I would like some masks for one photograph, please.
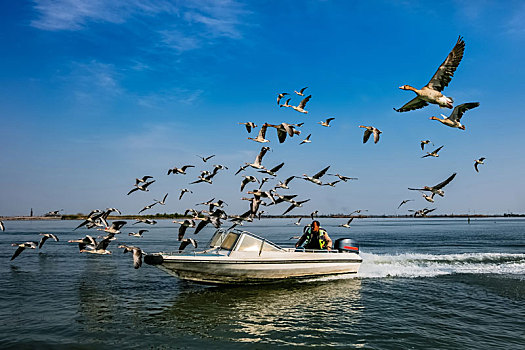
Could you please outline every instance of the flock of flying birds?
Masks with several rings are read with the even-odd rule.
[[[283,162],[270,167],[263,165],[263,160],[270,147],[263,145],[253,162],[246,162],[236,171],[235,175],[245,172],[249,169],[259,174],[243,175],[239,185],[242,193],[249,184],[258,184],[258,188],[254,188],[244,192],[251,196],[240,198],[249,202],[248,210],[239,215],[228,215],[223,207],[228,203],[214,198],[195,205],[202,205],[207,208],[200,210],[191,207],[185,211],[183,220],[173,220],[179,226],[178,231],[179,251],[190,245],[196,248],[198,244],[196,240],[184,237],[188,228],[194,228],[195,235],[208,225],[219,228],[227,221],[230,229],[258,218],[265,212],[262,208],[286,203],[287,207],[281,214],[284,215],[310,201],[308,198],[299,200],[297,194],[283,194],[282,190],[289,190],[291,181],[295,179],[302,179],[315,185],[335,187],[338,183],[358,179],[335,173],[328,173],[330,165],[311,175],[296,175],[277,181],[278,173],[285,163]],[[449,127],[465,130],[465,126],[459,123],[465,112],[479,106],[479,102],[468,102],[453,107],[453,99],[442,94],[443,89],[448,86],[463,56],[465,44],[460,36],[454,47],[426,86],[419,89],[404,84],[400,89],[414,91],[417,96],[395,111],[406,112],[422,108],[430,104],[435,104],[442,108],[453,108],[452,114],[441,119],[433,116],[429,119],[436,120]],[[119,220],[108,223],[108,217],[113,212],[121,213],[117,208],[109,208],[105,210],[93,210],[75,230],[84,227],[88,229],[94,228],[107,234],[96,238],[90,235],[68,242],[77,243],[80,253],[104,254],[112,254],[107,248],[128,222]],[[270,124],[265,122],[261,126],[256,137],[247,137],[252,141],[265,144],[271,142],[267,138],[267,128],[275,128],[279,143],[283,143],[289,138],[300,135],[304,122],[294,124],[290,123]],[[278,94],[277,101],[279,108],[290,108],[300,113],[307,114],[306,106],[313,95],[304,96],[307,86],[293,93],[302,98],[298,105],[291,104],[292,97],[281,103],[284,98],[292,95],[285,92]],[[445,180],[435,185],[408,189],[421,192],[426,201],[433,203],[435,195],[444,197],[444,189],[456,176],[455,172]],[[199,175],[190,184],[206,183],[212,186],[215,176],[229,168],[223,165],[216,164],[209,169],[201,170]],[[42,237],[40,242],[27,242],[13,245],[18,247],[11,259],[16,258],[25,248],[40,249],[48,238],[59,240],[55,234],[41,233]],[[127,195],[139,192],[149,192],[149,187],[157,181],[151,176],[144,176],[137,179]],[[135,269],[141,267],[143,251],[137,246],[119,245],[125,253],[132,252]],[[381,131],[373,126],[358,125],[364,129],[363,144],[373,135],[375,144],[379,142]],[[167,175],[186,176],[189,169],[197,165],[187,164],[179,167],[175,166],[167,170]],[[152,203],[143,207],[138,213],[142,213],[158,205],[165,205],[168,197],[167,192],[161,200],[154,199]],[[423,217],[436,209],[423,208],[418,210],[410,210],[414,215]],[[255,122],[240,122],[249,134],[258,127]],[[156,225],[156,220],[140,218],[134,224]],[[421,157],[438,157],[443,145]],[[324,127],[330,127],[335,118],[331,117],[317,123]],[[189,188],[182,188],[178,196],[179,201],[187,194],[194,193]],[[136,232],[128,232],[129,236],[140,237],[149,230],[141,229]],[[204,164],[208,163],[215,155],[198,156]],[[363,211],[357,210],[350,214],[350,219],[339,227],[349,227],[353,219],[352,214]],[[474,161],[475,172],[479,172],[478,166],[484,162],[483,157]],[[311,133],[298,144],[311,143]],[[422,151],[432,141],[428,140],[421,140]],[[413,199],[405,199],[399,204],[398,209]],[[312,219],[318,214],[317,210],[310,214]],[[0,229],[6,229],[0,220]],[[294,224],[300,225],[301,218]],[[276,184],[270,186],[272,179]],[[332,176],[329,180],[324,176]]]

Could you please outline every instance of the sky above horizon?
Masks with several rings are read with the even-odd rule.
[[[436,214],[525,212],[523,145],[521,141],[525,130],[523,89],[525,53],[525,3],[521,1],[445,1],[438,6],[432,1],[411,2],[369,1],[257,1],[39,0],[0,2],[2,41],[0,99],[2,134],[0,141],[3,185],[0,216],[39,214],[61,209],[66,213],[86,213],[95,208],[115,207],[130,215],[169,192],[165,207],[155,206],[144,214],[181,212],[211,198],[226,200],[228,213],[239,214],[249,209],[240,189],[241,175],[233,176],[241,164],[253,161],[263,145],[271,148],[262,161],[267,168],[285,162],[276,179],[264,185],[263,190],[290,176],[312,175],[330,164],[330,171],[360,179],[321,187],[297,178],[281,194],[297,194],[296,200],[312,199],[301,208],[294,209],[290,214],[345,213],[364,208],[371,214],[407,214],[407,209],[436,208]],[[405,83],[419,88],[425,86],[460,37],[466,41],[465,55],[444,95],[453,97],[456,104],[479,101],[480,107],[464,113],[465,131],[447,127],[428,118],[452,112],[434,105],[401,114],[394,111],[415,96],[413,92],[398,89]],[[274,128],[267,131],[267,145],[251,141],[258,129],[249,134],[239,122],[304,123],[301,134],[279,145]],[[277,106],[276,97],[279,92],[289,92],[294,105],[302,99],[292,92],[307,86],[312,97],[307,105],[308,115]],[[456,171],[457,175],[434,204],[426,202],[419,193],[406,188],[436,185]],[[202,170],[209,170],[214,163],[229,167],[215,177],[213,184],[191,184]],[[358,125],[373,125],[383,132],[378,144],[362,143],[363,131]],[[431,139],[435,148],[444,145],[439,158],[421,158],[420,140]],[[149,192],[127,194],[137,177],[155,176]],[[187,175],[166,175],[169,168],[193,164]],[[268,214],[283,214],[288,204],[261,208]],[[474,159],[487,157],[478,174],[473,170]],[[316,123],[329,117],[335,117],[328,129]],[[197,155],[217,155],[205,164]],[[180,188],[193,190],[178,201]],[[298,145],[310,132],[312,143]],[[264,177],[252,169],[242,173]],[[413,200],[397,210],[400,201]],[[332,176],[324,176],[323,181],[337,180]],[[245,191],[258,187],[248,183]]]

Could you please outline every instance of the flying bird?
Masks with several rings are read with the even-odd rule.
[[[149,219],[148,219],[138,218],[140,219],[136,219],[136,222],[132,224],[134,225],[142,222],[142,223],[150,225],[154,225],[158,222],[157,221]]]
[[[347,222],[348,223],[343,224],[338,225],[341,227],[343,227],[350,228],[350,224],[354,218],[350,218]]]
[[[265,135],[267,130],[268,124],[266,123],[264,123],[261,127],[258,134],[256,138],[252,138],[248,137],[247,139],[248,139],[261,143],[265,143],[270,142],[269,140],[265,139]]]
[[[246,166],[249,166],[260,170],[265,168],[261,163],[264,156],[269,149],[271,148],[263,146],[265,147],[262,147],[254,162],[252,163],[245,163]],[[239,172],[238,170],[237,174]]]
[[[292,210],[297,207],[302,207],[302,203],[303,204],[311,200],[309,199],[305,199],[307,200],[299,201],[300,202],[292,201],[292,202],[291,206],[281,215],[284,215]]]
[[[148,191],[150,190],[146,188],[157,180],[153,180],[142,184],[138,184],[140,183],[134,185],[135,187],[126,194],[128,195],[138,190],[144,191]]]
[[[185,165],[180,168],[174,167],[170,169],[168,169],[167,175],[174,174],[180,174],[185,175],[186,173],[186,169],[192,167],[196,167],[193,165]]]
[[[37,248],[38,244],[37,242],[26,242],[21,244],[15,243],[13,243],[12,246],[18,246],[17,250],[15,252],[11,258],[10,260],[13,260],[23,252],[26,248],[35,249]]]
[[[290,95],[289,94],[285,92],[283,93],[278,94],[277,101],[278,106],[280,104],[280,100],[286,95]]]
[[[178,235],[178,239],[179,241],[183,239],[184,236],[187,229],[187,228],[191,227],[192,228],[196,226],[195,221],[192,219],[186,219],[182,222],[177,222],[181,225],[179,228]]]
[[[39,233],[44,237],[41,238],[39,243],[38,246],[39,249],[42,248],[43,244],[45,243],[47,239],[51,238],[56,241],[58,242],[59,240],[57,236],[53,234],[49,233]]]
[[[109,233],[118,234],[120,233],[120,228],[121,228],[128,222],[119,220],[120,221],[113,221],[111,225],[109,227],[109,225],[102,229],[98,229],[96,230],[104,231]]]
[[[426,145],[432,142],[429,140],[423,140],[420,142],[421,148],[423,151],[425,146]]]
[[[283,181],[279,181],[279,183],[273,188],[278,188],[289,189],[288,184],[295,176],[291,176]]]
[[[132,252],[133,254],[133,265],[135,269],[141,268],[142,264],[142,257],[143,253],[141,249],[139,247],[123,245],[119,245],[118,248],[124,248],[123,254],[124,253]]]
[[[85,248],[89,246],[89,247],[94,248],[96,245],[97,244],[95,240],[92,236],[88,235],[81,239],[72,240],[68,240],[69,243],[78,243],[80,253],[81,252],[86,249]]]
[[[279,143],[283,143],[286,139],[287,136],[293,137],[295,135],[300,135],[301,131],[295,129],[293,125],[292,124],[284,123],[284,122],[278,125],[270,124],[266,123],[267,127],[272,127],[276,129],[279,142]]]
[[[426,208],[418,210],[412,210],[410,209],[407,211],[414,212],[414,217],[420,216],[422,217],[426,217],[428,213],[429,213],[437,209],[437,208],[430,209]]]
[[[154,177],[150,176],[146,175],[147,176],[143,176],[141,179],[137,178],[136,179],[136,184],[138,184],[142,182],[147,182],[147,180],[152,178]]]
[[[157,201],[155,202],[161,205],[165,205],[165,201],[168,195],[168,194],[167,192],[161,201],[154,199],[154,201]]]
[[[324,176],[327,171],[330,167],[331,166],[327,166],[327,167],[323,169],[311,177],[305,174],[303,174],[303,179],[309,181],[318,185],[322,185],[322,183],[319,179],[323,176]]]
[[[198,246],[198,242],[195,240],[191,238],[187,238],[183,240],[182,240],[180,245],[179,247],[179,251],[183,251],[188,245],[192,245],[194,248],[195,250]]]
[[[335,180],[335,181],[322,184],[324,186],[328,186],[335,187],[335,184],[339,183],[342,180]]]
[[[263,173],[265,173],[274,177],[278,174],[275,173],[280,170],[284,165],[284,162],[282,162],[274,167],[268,170],[268,169],[259,170],[258,172]]]
[[[457,173],[454,173],[445,180],[438,184],[434,186],[425,186],[422,188],[408,188],[409,190],[428,191],[432,192],[433,194],[437,194],[443,197],[445,192],[441,189],[450,183],[453,180]]]
[[[399,205],[397,209],[398,209],[403,205],[410,201],[413,201],[410,199],[406,199],[408,200],[403,200]]]
[[[304,109],[306,105],[306,103],[310,100],[311,96],[312,95],[309,95],[302,100],[298,106],[292,106],[290,107],[297,111],[302,113],[306,114],[309,112]]]
[[[190,193],[194,193],[192,191],[185,188],[183,190],[182,188],[179,196],[179,200],[181,200],[184,194],[188,192]]]
[[[303,88],[299,91],[294,91],[297,95],[302,96],[304,96],[304,90],[305,90],[309,87],[305,87]]]
[[[475,159],[474,167],[477,173],[478,171],[479,173],[478,166],[480,164],[484,164],[484,162],[483,162],[486,158],[484,157],[482,157],[480,158],[476,160]]]
[[[317,123],[319,124],[326,127],[330,127],[330,125],[329,125],[331,121],[335,119],[336,118],[331,117],[333,118],[328,118],[324,121],[321,121]]]
[[[298,221],[294,223],[294,225],[299,226],[302,219],[301,217],[297,220]]]
[[[426,86],[419,90],[409,85],[404,85],[399,88],[405,90],[410,90],[416,93],[416,97],[398,109],[393,109],[398,112],[404,112],[422,108],[428,105],[428,103],[436,104],[443,108],[453,108],[453,99],[445,96],[441,93],[445,87],[447,87],[463,57],[465,47],[465,43],[460,35],[454,47],[445,60],[440,66],[434,75]]]
[[[3,231],[5,231],[5,226],[3,222],[1,220],[0,223],[0,229]]]
[[[428,195],[424,193],[422,193],[422,197],[427,201],[433,203],[434,203],[434,197],[435,193],[430,193],[432,194]]]
[[[380,136],[380,135],[382,132],[378,129],[372,126],[365,126],[361,125],[358,127],[363,128],[365,128],[363,139],[363,143],[366,143],[368,140],[371,134],[375,135],[374,136],[374,143],[378,143]]]
[[[258,179],[256,177],[249,175],[245,176],[243,176],[244,178],[244,180],[242,180],[241,185],[240,191],[242,192],[246,184],[248,184],[250,182],[255,182],[260,183]]]
[[[142,237],[142,234],[146,232],[149,232],[149,230],[143,229],[136,232],[132,232],[128,233],[129,236],[140,237]]]
[[[157,204],[159,203],[157,202],[155,202],[149,205],[147,205],[141,209],[138,213],[139,214],[146,210],[150,209]]]
[[[421,157],[423,158],[431,156],[432,157],[439,157],[438,152],[445,146],[443,145],[439,147],[431,152],[427,152],[427,154]]]
[[[457,128],[465,131],[465,126],[460,123],[460,121],[464,113],[471,109],[476,108],[481,104],[478,102],[469,102],[471,103],[466,103],[456,106],[449,117],[442,114],[443,119],[433,116],[428,119],[437,120],[443,124],[453,128]]]
[[[211,156],[203,157],[198,155],[196,156],[200,158],[204,161],[202,162],[206,162],[210,159],[216,156],[214,155],[209,155]]]
[[[315,212],[310,213],[311,218],[313,221],[314,217],[316,217],[319,211],[317,210],[313,211]]]
[[[335,176],[339,178],[341,180],[345,182],[347,182],[349,180],[358,180],[358,178],[352,177],[343,176],[343,175],[336,173],[338,174],[326,174],[328,175]]]
[[[310,140],[311,134],[309,134],[305,139],[300,142],[300,144],[309,143],[313,142]]]

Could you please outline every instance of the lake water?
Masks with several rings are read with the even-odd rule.
[[[118,243],[135,244],[148,253],[177,249],[177,226],[169,220],[160,221],[154,226],[128,223],[109,248],[114,254],[105,256],[78,253],[78,247],[66,240],[80,238],[86,234],[97,235],[93,230],[71,230],[79,224],[75,221],[5,221],[6,231],[0,234],[0,321],[0,348],[87,349],[256,348],[330,346],[338,348],[393,349],[525,349],[525,219],[472,219],[469,225],[465,219],[354,219],[351,229],[337,227],[346,219],[320,219],[321,223],[333,239],[349,236],[360,243],[363,263],[357,276],[334,277],[261,286],[233,287],[205,286],[179,280],[150,265],[134,270],[130,254],[124,254],[116,247]],[[289,237],[300,234],[301,229],[293,225],[294,219],[264,219],[243,227],[282,245],[293,244]],[[16,249],[11,243],[38,240],[40,231],[58,234],[60,242],[48,240],[40,251],[27,249],[13,261],[9,260]],[[213,228],[207,228],[194,237],[192,228],[185,235],[199,239],[202,245],[212,236]],[[141,239],[126,234],[141,228],[149,229]]]

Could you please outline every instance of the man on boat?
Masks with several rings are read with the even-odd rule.
[[[324,249],[331,250],[332,246],[332,241],[328,235],[327,231],[320,227],[319,221],[315,220],[312,224],[305,227],[303,231],[303,234],[299,240],[295,245],[296,248],[300,247],[306,240],[306,244],[304,246],[305,249]]]

